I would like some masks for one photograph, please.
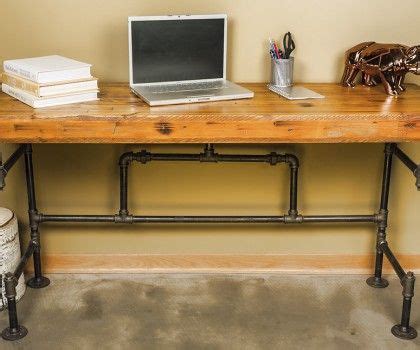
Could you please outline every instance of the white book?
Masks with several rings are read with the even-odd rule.
[[[98,90],[87,91],[75,94],[68,95],[64,95],[53,97],[48,97],[40,98],[26,92],[9,86],[3,83],[1,87],[3,92],[9,95],[34,108],[38,108],[54,106],[75,103],[85,102],[90,101],[97,100]]]
[[[3,66],[5,72],[17,75],[38,83],[53,83],[71,80],[87,79],[91,78],[91,65],[61,56],[57,55],[53,55],[49,56],[45,56],[23,59],[10,60],[4,61]]]
[[[14,88],[27,92],[38,97],[42,97],[80,92],[88,90],[94,90],[98,89],[98,82],[96,78],[85,80],[76,80],[51,84],[42,84],[36,83],[27,79],[8,73],[2,73],[2,82],[7,85]]]
[[[96,78],[91,80],[83,81],[69,83],[65,83],[54,85],[50,85],[40,86],[39,90],[40,92],[40,97],[46,97],[56,95],[73,93],[82,92],[88,90],[98,90],[98,84]]]

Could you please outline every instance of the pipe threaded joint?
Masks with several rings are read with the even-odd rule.
[[[299,160],[296,155],[290,154],[285,154],[285,162],[287,162],[292,169],[297,169],[299,166]]]
[[[146,164],[147,162],[151,161],[151,153],[150,153],[145,150],[141,150],[141,151],[137,153],[134,155],[134,159],[142,164]]]
[[[5,294],[6,298],[11,298],[16,297],[16,290],[17,280],[13,274],[9,272],[9,273],[6,274],[4,280],[5,290]]]
[[[414,289],[415,281],[415,277],[413,272],[409,271],[404,278],[402,282],[403,289],[402,294],[405,298],[412,298],[414,295]]]
[[[133,223],[133,216],[131,215],[125,214],[127,215],[121,214],[116,214],[114,217],[114,221],[115,223],[126,224],[126,223],[131,224]]]
[[[119,159],[119,165],[122,166],[128,166],[129,164],[133,159],[133,152],[126,152],[121,155]]]
[[[376,214],[376,221],[378,225],[378,228],[382,229],[386,229],[388,220],[388,210],[384,209],[380,209],[378,214]]]
[[[284,215],[284,223],[286,224],[290,224],[303,223],[303,216],[301,215]]]

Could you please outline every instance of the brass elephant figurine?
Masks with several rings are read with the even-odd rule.
[[[387,94],[395,96],[406,89],[403,85],[406,74],[411,72],[420,76],[420,45],[411,47],[398,44],[381,44],[373,42],[364,42],[353,47],[346,52],[345,65],[345,70],[341,82],[343,86],[354,87],[358,73],[362,71],[362,84],[369,86],[375,86],[381,81]]]

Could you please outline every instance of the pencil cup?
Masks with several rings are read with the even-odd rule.
[[[294,58],[290,57],[289,59],[271,59],[271,84],[280,87],[287,87],[293,85],[293,70]]]

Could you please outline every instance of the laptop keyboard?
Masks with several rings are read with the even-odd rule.
[[[157,85],[153,85],[148,87],[149,91],[153,93],[161,93],[180,92],[193,91],[219,89],[226,88],[226,83],[218,81],[216,82],[212,82],[190,83],[181,83],[173,84]]]

